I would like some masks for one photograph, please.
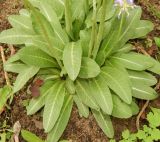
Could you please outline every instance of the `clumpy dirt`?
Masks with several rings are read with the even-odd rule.
[[[107,142],[109,141],[102,131],[98,126],[93,116],[91,114],[88,119],[82,118],[80,118],[77,108],[74,105],[72,112],[68,125],[63,135],[62,134],[62,139],[72,140],[74,142]],[[7,120],[7,123],[12,127],[16,121],[20,121],[20,125],[21,124],[23,129],[26,129],[34,133],[44,139],[46,135],[43,130],[42,126],[42,122],[41,113],[31,116],[27,116],[26,111],[26,110],[23,103],[25,99],[26,100],[27,100],[31,97],[25,92],[27,92],[25,87],[24,89],[17,94],[15,96],[13,101],[11,105],[11,109],[6,111],[0,115],[0,124],[5,120]],[[7,17],[11,14],[16,14],[23,6],[22,1],[20,0],[0,0],[0,32],[3,30],[10,28],[10,26],[7,20]],[[138,0],[137,4],[142,6],[143,12],[143,14],[142,19],[146,19],[150,20],[154,23],[155,27],[153,31],[147,36],[147,41],[153,41],[153,39],[156,36],[160,37],[160,21],[153,13],[149,11],[147,6],[145,2],[148,0]],[[128,129],[132,132],[136,132],[136,124],[135,126],[136,117],[133,117],[127,120],[121,119],[112,118],[113,122],[113,125],[115,129],[115,137],[117,140],[120,139],[122,131],[126,129]],[[152,45],[147,48],[147,52],[151,54],[154,58],[156,56],[157,50],[157,46],[156,48],[154,41]],[[2,68],[2,62],[0,58],[0,87],[4,85],[5,83],[4,74]],[[146,40],[142,39],[143,40],[135,40],[133,43],[138,46],[146,46]],[[151,102],[150,105],[160,108],[160,98],[156,100]],[[159,0],[150,0],[149,2],[154,5],[160,10],[159,4],[160,6]],[[145,117],[146,113],[144,113],[140,123],[142,124],[145,123]],[[142,105],[146,102],[142,101],[139,101],[139,106],[142,107]],[[13,74],[9,74],[10,77],[13,77]],[[25,142],[21,138],[20,142]],[[3,46],[7,48],[7,47],[8,46],[4,45]]]

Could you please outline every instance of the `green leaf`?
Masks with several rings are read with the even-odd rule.
[[[7,29],[9,30],[2,31],[0,34],[0,41],[1,43],[16,44],[25,44],[23,43],[27,42],[28,39],[32,39],[34,37],[38,37],[38,35],[34,34],[33,34],[29,32],[22,31],[18,29]]]
[[[63,29],[62,28],[56,13],[52,7],[53,6],[49,4],[48,1],[41,1],[40,6],[40,10],[41,10],[43,14],[51,24],[53,29],[54,29],[55,34],[57,37],[58,39],[59,37],[60,42],[64,44],[65,45],[69,40],[67,35]]]
[[[91,91],[92,88],[90,88],[89,83],[85,80],[80,79],[76,80],[76,91],[79,98],[81,99],[84,104],[94,109],[98,109],[99,107],[97,105],[96,100],[95,100],[93,95]]]
[[[130,106],[130,107],[132,111],[132,115],[137,115],[139,111],[139,106],[135,103],[137,102],[132,101],[131,105]]]
[[[21,89],[22,89],[22,87],[26,84],[28,80],[34,76],[36,73],[37,75],[37,73],[39,70],[39,68],[33,66],[29,66],[28,68],[20,73],[19,74],[17,77],[17,78],[14,84],[13,92],[15,93]]]
[[[113,138],[114,134],[114,130],[113,127],[112,122],[109,116],[105,114],[105,116],[101,111],[97,111],[92,109],[92,112],[98,124],[103,131],[109,138]]]
[[[76,90],[74,82],[69,78],[67,78],[65,82],[65,86],[66,88],[69,93],[69,94],[74,95],[76,92]]]
[[[146,35],[151,31],[153,30],[154,26],[152,22],[150,21],[145,20],[141,20],[140,22],[139,20],[139,23],[136,27],[135,31],[133,32],[135,33],[134,36],[130,37],[133,39],[142,37]]]
[[[54,84],[54,87],[49,91],[45,101],[45,104],[43,116],[43,124],[45,131],[46,132],[50,132],[56,123],[57,120],[60,114],[60,112],[62,108],[64,100],[65,91],[64,84],[63,82],[56,82],[58,83]]]
[[[156,84],[157,83],[157,79],[152,75],[151,74],[144,71],[137,71],[127,70],[129,74],[129,78],[130,78],[132,82],[138,82],[138,83],[143,85],[143,84],[148,86],[152,86]]]
[[[160,48],[160,38],[156,37],[154,39],[157,46]]]
[[[49,81],[45,82],[45,83],[40,89],[40,96],[37,98],[35,98],[31,99],[31,100],[28,106],[27,107],[27,115],[32,115],[34,114],[42,108],[45,104],[45,99],[49,92],[51,91],[52,87],[54,87],[54,81]]]
[[[141,8],[137,8],[127,11],[129,12],[129,16],[128,17],[126,13],[122,13],[121,18],[115,17],[115,19],[113,19],[112,25],[112,29],[111,27],[110,31],[104,40],[102,44],[101,50],[105,52],[106,57],[108,57],[114,52],[117,50],[118,50],[125,45],[126,42],[134,35],[134,31],[137,24],[137,22],[139,22],[141,15]]]
[[[78,76],[81,78],[93,78],[97,76],[100,72],[100,68],[96,62],[92,59],[87,57],[83,57],[82,59],[81,68]]]
[[[53,29],[51,25],[47,19],[43,16],[44,15],[40,13],[37,9],[33,7],[31,3],[27,0],[24,1],[27,8],[28,7],[30,9],[32,20],[32,24],[34,29],[36,33],[42,36],[45,42],[47,42],[48,46],[47,45],[48,50],[52,53],[53,57],[58,58],[56,59],[61,59],[63,51],[63,49],[59,47],[58,48],[54,46],[54,42],[52,38],[53,38],[55,34]]]
[[[113,101],[113,107],[112,116],[119,118],[130,118],[132,115],[132,111],[129,105],[123,102],[118,96],[114,95],[112,95]]]
[[[73,100],[72,96],[65,95],[64,102],[60,115],[54,127],[50,133],[49,133],[47,138],[47,142],[57,142],[61,136],[64,130],[67,125],[67,123],[68,123],[72,108],[73,104]]]
[[[0,111],[1,111],[7,102],[7,101],[10,96],[9,96],[12,91],[12,88],[9,86],[5,86],[2,88],[0,88],[0,99],[1,97],[0,102]]]
[[[15,63],[5,63],[4,66],[4,70],[8,72],[18,73],[22,72],[28,68],[28,66],[22,63],[18,62],[13,62]]]
[[[56,13],[56,14],[60,20],[63,16],[64,12],[64,1],[62,0],[47,0],[47,1],[52,7]]]
[[[105,17],[105,21],[110,20],[108,19],[112,18],[113,14],[114,16],[115,11],[114,7],[113,9],[114,1],[112,0],[106,0],[107,2],[106,1],[107,4],[105,12],[106,11]],[[99,23],[100,19],[102,12],[102,6],[101,6],[98,11],[97,16],[97,20]]]
[[[133,45],[132,44],[128,44],[127,42],[127,44],[122,47],[122,48],[115,52],[118,53],[127,53],[133,49]]]
[[[128,76],[129,75],[124,72],[113,67],[102,67],[101,72],[101,74],[100,74],[102,78],[104,78],[109,87],[110,88],[125,102],[128,104],[130,104],[132,101],[132,97],[131,90],[130,81]]]
[[[130,133],[128,129],[122,132],[122,136],[124,139],[128,139],[130,135]]]
[[[36,66],[41,68],[52,67],[58,67],[58,65],[56,61],[50,56],[41,50],[35,47],[31,47],[33,46],[29,47],[26,47],[22,48],[19,52],[19,56],[22,61],[27,64],[30,65]]]
[[[45,142],[43,140],[38,137],[34,134],[29,131],[25,130],[21,130],[21,134],[24,140],[28,142]]]
[[[12,26],[13,28],[18,29],[23,31],[23,30],[27,31],[31,31],[33,34],[32,22],[30,18],[30,17],[22,15],[12,15],[8,17],[9,22]]]
[[[153,61],[150,60],[150,57],[138,53],[130,52],[131,53],[122,54],[118,54],[114,55],[111,57],[112,61],[113,62],[118,63],[125,67],[126,68],[133,70],[141,71],[149,68],[153,66],[154,65]]]
[[[104,112],[108,114],[111,114],[112,112],[113,106],[112,97],[109,89],[107,84],[104,79],[100,76],[97,77],[97,78],[90,80],[89,84],[90,84],[91,89],[92,87],[92,91],[91,94],[92,92],[94,96],[97,103],[103,111]]]
[[[160,74],[160,62],[155,60],[156,59],[154,59],[150,57],[150,63],[151,61],[154,65],[150,68],[146,69],[154,73],[159,74]]]
[[[48,48],[49,44],[44,40],[42,36],[36,36],[38,37],[35,36],[30,39],[28,41],[27,39],[26,46],[34,46],[40,49],[46,53],[51,56],[53,56],[53,53],[48,50]],[[55,48],[57,50],[61,50],[60,52],[63,52],[61,49],[65,48],[64,47],[64,45],[59,41],[60,40],[54,37],[52,37],[52,42],[54,43],[53,48]]]
[[[74,95],[73,97],[74,101],[76,104],[78,108],[79,115],[82,117],[82,116],[86,118],[88,118],[89,114],[89,108],[84,104],[83,103],[79,97],[78,95]]]
[[[82,51],[81,45],[79,43],[75,43],[74,42],[70,43],[65,47],[63,55],[63,60],[64,66],[70,78],[70,79],[74,81],[77,77],[79,73],[81,65]]]
[[[87,30],[81,30],[80,33],[80,40],[83,51],[83,57],[88,57],[89,49],[89,45],[91,33],[91,30],[89,29]]]
[[[147,120],[149,123],[150,127],[155,128],[160,126],[160,118],[159,120],[160,116],[160,110],[156,108],[151,108],[152,112],[150,112],[147,116]]]
[[[136,83],[133,83],[132,86],[132,93],[133,97],[146,100],[152,100],[158,97],[158,95],[154,89],[145,85]]]
[[[0,134],[0,139],[1,141],[0,142],[6,142],[7,136],[5,132]]]

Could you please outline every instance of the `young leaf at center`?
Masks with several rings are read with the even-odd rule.
[[[81,65],[82,51],[82,49],[80,43],[77,43],[73,42],[68,44],[67,45],[64,50],[63,55],[63,60],[64,66],[70,78],[70,79],[74,81],[77,77],[79,73]]]

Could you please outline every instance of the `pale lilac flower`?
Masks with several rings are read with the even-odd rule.
[[[134,0],[115,0],[115,6],[119,8],[120,11],[118,17],[120,17],[120,15],[124,12],[125,12],[129,15],[128,9],[130,8],[134,8],[135,7]]]

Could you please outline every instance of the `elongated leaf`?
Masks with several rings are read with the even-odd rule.
[[[140,99],[148,100],[152,100],[158,97],[158,95],[154,89],[150,87],[143,85],[139,84],[135,84],[135,82],[132,86],[132,91],[133,97]]]
[[[32,115],[38,111],[43,107],[45,103],[45,99],[48,94],[52,88],[53,86],[54,88],[54,83],[53,81],[49,81],[45,83],[40,89],[40,96],[37,98],[35,98],[31,99],[31,100],[28,106],[27,107],[27,115]]]
[[[92,78],[97,76],[100,72],[100,68],[96,62],[92,59],[87,57],[83,57],[82,60],[81,68],[78,76],[81,78]]]
[[[56,14],[60,20],[63,16],[65,7],[64,9],[64,0],[48,0],[47,2],[50,4],[56,13]]]
[[[101,111],[97,111],[92,109],[92,112],[98,124],[103,131],[109,138],[113,138],[114,134],[114,131],[111,119],[110,118],[108,115],[104,115]]]
[[[127,53],[132,50],[133,46],[132,44],[127,44],[125,45],[120,49],[116,52],[119,53],[121,52],[122,53]]]
[[[33,66],[29,66],[28,68],[19,74],[14,84],[13,92],[15,93],[21,89],[22,89],[22,87],[26,84],[28,80],[34,76],[39,70],[39,68]]]
[[[57,142],[61,136],[64,130],[67,125],[71,112],[73,104],[73,100],[72,96],[65,95],[64,102],[60,115],[56,123],[56,124],[52,130],[48,135],[47,140],[47,142]]]
[[[27,32],[27,30],[32,32],[33,34],[32,22],[30,18],[31,17],[28,17],[20,15],[12,15],[8,17],[8,19],[13,28],[23,30],[21,31],[26,30]]]
[[[79,73],[81,65],[82,51],[81,45],[79,43],[75,43],[73,42],[69,44],[65,47],[63,55],[63,60],[64,66],[70,78],[70,79],[74,81],[77,77]]]
[[[41,68],[50,67],[58,67],[58,65],[56,61],[50,56],[46,54],[46,53],[39,49],[32,46],[31,47],[27,47],[23,48],[19,51],[19,56],[22,61],[27,64],[30,65],[36,66]]]
[[[91,91],[91,89],[87,81],[86,80],[78,79],[76,82],[76,91],[78,96],[82,101],[84,104],[94,109],[98,109],[99,107],[97,105],[96,100],[95,100],[93,95]]]
[[[9,86],[5,86],[2,88],[0,88],[0,99],[1,97],[0,102],[0,112],[2,109],[5,105],[8,99],[11,92],[12,92],[12,88]]]
[[[81,30],[80,33],[80,40],[83,51],[83,57],[88,57],[89,47],[90,38],[91,34],[91,30]]]
[[[48,50],[48,48],[49,44],[44,40],[42,36],[35,36],[31,38],[32,39],[27,40],[26,44],[25,42],[26,46],[34,46],[40,49],[46,53],[51,56],[53,56],[53,53]],[[64,46],[63,45],[59,40],[59,39],[52,37],[52,42],[54,43],[53,48],[56,48],[54,49],[61,51],[59,52],[64,52],[62,50]]]
[[[125,102],[128,104],[130,104],[132,100],[132,96],[131,91],[130,81],[128,75],[128,74],[113,67],[103,67],[101,70],[101,74],[100,74],[102,78],[104,78],[109,87]]]
[[[9,64],[17,61],[20,60],[19,53],[17,51],[17,53],[11,56],[5,63],[5,64]]]
[[[66,88],[69,93],[69,94],[74,95],[76,92],[76,90],[74,82],[69,78],[67,78],[65,82],[65,86]]]
[[[28,68],[28,66],[24,64],[19,62],[14,62],[16,63],[5,63],[4,66],[4,70],[8,72],[18,73],[22,72]]]
[[[124,54],[118,54],[111,57],[112,61],[113,62],[118,63],[125,67],[129,69],[134,70],[140,71],[145,70],[153,66],[154,64],[150,59],[148,56],[132,52]]]
[[[150,59],[149,57],[150,61],[155,65],[151,66],[153,67],[146,69],[154,73],[159,74],[160,74],[160,62],[155,60],[156,59],[154,59],[150,57]]]
[[[21,31],[17,29],[8,29],[10,30],[6,30],[0,33],[0,41],[1,43],[16,44],[25,44],[23,43],[27,42],[28,39],[32,39],[34,37],[38,37],[37,35],[27,32]]]
[[[43,116],[43,124],[45,131],[46,132],[50,132],[54,126],[60,114],[61,109],[63,105],[65,92],[64,83],[62,82],[57,82],[54,86],[49,92],[45,101],[45,104]]]
[[[74,95],[73,97],[74,101],[76,104],[78,108],[79,115],[82,117],[82,116],[86,118],[88,118],[89,114],[89,108],[84,104],[83,104],[81,100],[78,96],[79,95]]]
[[[112,116],[119,118],[130,118],[132,115],[132,110],[130,106],[124,102],[117,96],[116,95],[112,95],[113,101],[113,109]]]
[[[136,35],[132,36],[132,39],[138,38],[142,37],[146,35],[151,31],[153,30],[154,26],[152,22],[145,20],[141,20],[137,26],[134,32],[136,33],[134,34]]]
[[[128,69],[129,77],[131,80],[131,81],[136,83],[137,81],[137,83],[146,85],[151,86],[155,85],[157,82],[156,78],[152,75],[149,73],[142,71],[143,72],[129,70]]]
[[[24,140],[26,140],[28,142],[44,142],[44,141],[34,134],[29,131],[25,130],[21,130],[21,134]]]
[[[67,43],[69,40],[67,35],[63,29],[62,28],[58,18],[54,10],[50,4],[46,1],[42,1],[40,4],[40,9],[47,19],[51,24],[53,29],[54,29],[55,34],[63,44]]]
[[[109,89],[107,84],[103,78],[99,76],[97,78],[93,79],[89,82],[92,89],[92,92],[94,96],[97,103],[103,111],[104,112],[108,114],[111,114],[112,112],[113,106],[112,97]]]
[[[142,12],[140,8],[136,8],[136,9],[129,10],[129,16],[126,15],[128,14],[123,13],[121,16],[121,18],[118,18],[118,16],[113,20],[112,24],[112,28],[111,28],[109,33],[106,37],[102,44],[101,50],[105,52],[106,57],[108,57],[114,52],[117,50],[118,50],[123,47],[124,44],[134,35],[134,31],[137,24],[137,22],[139,22],[141,16],[141,12]]]
[[[52,40],[52,36],[53,38],[55,34],[53,29],[51,25],[47,19],[43,16],[44,15],[40,13],[37,9],[33,7],[31,3],[27,0],[24,1],[26,6],[31,10],[31,14],[33,27],[36,33],[42,36],[45,41],[46,43],[47,41],[48,47],[47,45],[48,50],[52,53],[53,57],[60,59],[61,59],[63,51],[63,49],[59,48],[61,47],[57,48],[54,45],[54,41]]]

